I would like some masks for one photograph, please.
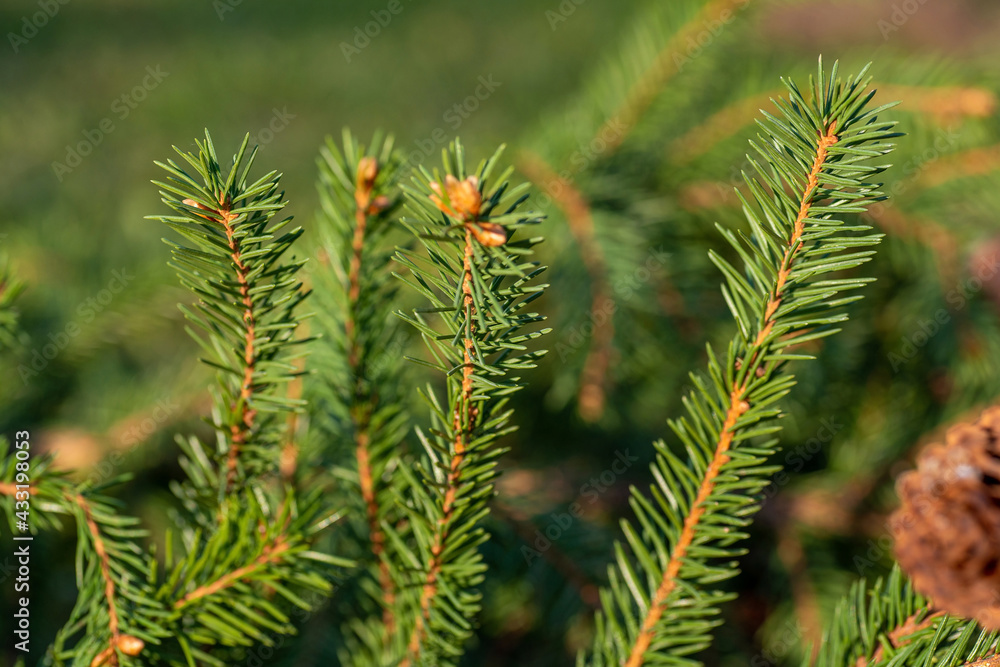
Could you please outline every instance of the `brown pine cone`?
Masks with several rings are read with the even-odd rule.
[[[895,556],[917,591],[931,599],[935,607],[950,614],[974,619],[990,630],[1000,629],[1000,406],[983,411],[977,423],[956,425],[947,432],[945,445],[932,445],[918,457],[918,469],[902,475],[896,484],[902,505],[890,518],[890,526],[895,542]]]

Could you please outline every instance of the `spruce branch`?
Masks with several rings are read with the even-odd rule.
[[[398,474],[390,479],[388,474],[399,456],[409,421],[401,396],[402,368],[386,355],[402,347],[399,319],[392,315],[398,283],[391,275],[394,229],[400,195],[397,183],[400,160],[393,147],[393,139],[376,134],[366,148],[345,128],[341,148],[329,138],[318,159],[321,212],[318,219],[324,261],[315,273],[319,306],[318,320],[325,344],[314,360],[321,371],[314,389],[327,420],[321,426],[333,438],[352,441],[355,469],[347,473],[360,491],[377,594],[373,596],[382,612],[379,619],[367,619],[360,630],[348,630],[374,655],[381,655],[387,638],[394,630],[395,585],[388,562],[390,547],[381,523],[395,521],[398,515],[393,509],[393,493],[403,493]]]
[[[650,603],[640,631],[631,650],[628,665],[641,665],[653,639],[657,624],[664,612],[668,599],[678,584],[678,577],[682,564],[693,544],[699,524],[706,510],[706,503],[713,493],[723,468],[731,459],[729,453],[735,435],[734,430],[739,420],[751,407],[747,400],[751,382],[757,375],[744,372],[741,379],[729,393],[729,404],[715,443],[713,457],[703,476],[658,588]],[[827,162],[829,149],[837,143],[836,119],[830,119],[820,128],[815,154],[808,172],[788,241],[777,264],[778,269],[763,309],[763,319],[744,356],[738,358],[742,366],[744,359],[749,359],[749,364],[766,373],[766,365],[761,364],[761,359],[768,350],[763,346],[768,342],[776,323],[776,315],[782,302],[794,262],[803,248],[802,239],[819,184],[819,179]],[[746,312],[733,307],[734,315],[738,318]],[[725,272],[729,267],[719,258]],[[728,300],[733,303],[731,293]],[[737,365],[733,370],[741,370]]]
[[[892,123],[878,121],[877,114],[886,108],[865,109],[875,92],[867,92],[866,70],[842,83],[835,64],[828,79],[821,62],[818,77],[810,82],[809,98],[787,81],[788,100],[775,100],[782,117],[767,114],[760,126],[765,134],[752,144],[763,160],[751,160],[758,177],[745,177],[751,198],[741,196],[751,235],[721,230],[745,265],[742,273],[714,251],[710,256],[726,278],[722,291],[739,329],[722,361],[709,346],[709,376],[692,376],[696,389],[685,401],[689,415],[670,425],[689,453],[689,462],[682,462],[662,441],[658,443],[651,499],[634,488],[630,500],[640,526],[623,521],[626,545],[616,545],[616,564],[609,570],[611,584],[602,593],[603,613],[599,615],[593,655],[594,665],[626,664],[630,667],[668,662],[694,664],[687,656],[708,644],[719,602],[730,597],[712,585],[736,574],[737,544],[757,507],[755,496],[774,469],[763,464],[776,448],[779,426],[768,423],[782,414],[774,403],[790,391],[795,379],[783,370],[788,361],[809,357],[789,352],[791,346],[832,335],[847,315],[837,310],[858,298],[839,295],[870,282],[863,278],[820,279],[827,273],[847,270],[868,261],[873,251],[863,249],[879,242],[866,225],[844,223],[842,215],[863,213],[866,204],[883,198],[876,186],[865,182],[887,167],[866,163],[891,151]]]
[[[214,419],[221,445],[214,459],[197,438],[180,439],[187,482],[174,488],[197,527],[183,524],[178,545],[169,532],[164,567],[140,545],[148,536],[135,519],[120,514],[120,505],[101,493],[124,477],[99,485],[71,483],[43,457],[34,462],[32,474],[33,527],[57,526],[60,513],[74,517],[77,525],[77,602],[50,649],[47,665],[119,666],[166,663],[174,667],[231,664],[230,658],[256,643],[273,646],[276,636],[295,632],[284,605],[312,609],[303,592],[315,598],[331,595],[330,568],[352,566],[350,562],[313,550],[317,534],[340,517],[326,508],[321,487],[302,496],[289,488],[276,497],[277,511],[261,485],[234,485],[230,454],[238,450],[238,470],[258,475],[272,470],[275,446],[281,442],[280,420],[266,416],[296,410],[299,403],[276,396],[275,388],[295,376],[289,348],[297,343],[292,334],[300,319],[293,311],[305,296],[294,274],[303,263],[279,261],[300,230],[274,235],[288,223],[268,224],[281,203],[273,173],[250,185],[246,181],[253,155],[244,163],[246,140],[224,178],[208,137],[197,155],[181,154],[198,172],[204,181],[200,185],[172,162],[164,166],[172,177],[161,185],[165,201],[184,216],[159,217],[198,247],[175,246],[174,261],[184,283],[202,299],[187,315],[208,332],[207,340],[194,336],[213,357],[207,361],[220,371]],[[18,459],[10,449],[0,461],[0,502],[13,522],[16,515]]]
[[[394,623],[391,611],[395,594],[388,567],[381,559],[385,548],[385,537],[380,525],[385,515],[383,506],[376,497],[376,480],[381,479],[388,462],[383,456],[373,462],[372,441],[372,418],[379,405],[379,397],[364,387],[367,358],[363,356],[359,337],[372,332],[360,333],[359,321],[364,317],[359,311],[362,290],[361,271],[366,239],[371,239],[375,230],[368,227],[388,218],[392,207],[388,196],[376,190],[375,185],[381,169],[377,157],[366,155],[355,161],[355,226],[351,244],[348,281],[348,316],[345,326],[348,343],[348,363],[355,376],[355,403],[351,412],[356,434],[356,454],[360,489],[365,503],[373,554],[378,564],[384,611],[383,619],[387,632],[391,633]],[[395,174],[385,170],[385,163],[392,157],[390,141],[382,152],[382,183],[391,182]],[[365,292],[376,298],[380,295],[371,293],[365,283]],[[381,221],[369,220],[375,216],[381,216]],[[384,294],[386,298],[391,301],[391,294]]]
[[[111,568],[111,559],[102,534],[95,517],[95,511],[91,504],[80,494],[71,495],[67,494],[67,500],[79,507],[97,558],[98,567],[104,587],[103,592],[108,619],[109,646],[101,651],[90,663],[91,667],[98,667],[105,664],[117,665],[119,652],[132,656],[138,656],[142,651],[146,643],[137,637],[122,633],[117,599],[119,594]]]
[[[937,220],[905,212],[898,205],[891,207],[873,207],[866,214],[877,227],[897,240],[913,240],[934,254],[935,262],[942,285],[955,284],[959,279],[960,242],[952,230]],[[699,210],[720,207],[742,207],[742,202],[735,191],[730,193],[728,184],[720,182],[698,182],[682,187],[680,195],[681,204],[689,210]]]
[[[285,426],[305,402],[285,395],[285,387],[302,374],[295,348],[306,340],[295,335],[303,318],[297,310],[307,295],[297,275],[305,261],[287,257],[302,228],[286,230],[291,218],[272,220],[284,206],[275,171],[251,182],[249,176],[257,150],[249,151],[246,137],[226,173],[221,168],[208,132],[196,155],[174,149],[195,172],[193,177],[174,162],[156,163],[169,173],[166,181],[158,182],[164,202],[179,215],[153,216],[178,232],[188,245],[173,244],[173,265],[183,284],[199,298],[193,308],[181,308],[202,333],[187,329],[206,354],[204,361],[218,372],[212,419],[219,445],[213,453],[197,438],[178,438],[186,482],[171,484],[185,511],[173,513],[182,529],[168,533],[162,574],[152,571],[145,595],[159,606],[159,628],[166,628],[172,640],[154,651],[158,660],[174,666],[227,665],[255,644],[274,646],[277,637],[295,632],[284,607],[311,609],[315,600],[331,595],[330,568],[353,566],[351,562],[313,550],[318,533],[340,517],[328,509],[321,486],[304,493],[270,484],[286,442]],[[116,612],[108,620],[114,642]]]
[[[281,415],[300,410],[303,402],[280,395],[279,390],[301,373],[294,365],[293,348],[304,340],[295,338],[295,330],[303,318],[296,310],[307,295],[296,274],[305,260],[282,259],[302,232],[301,228],[286,230],[290,218],[273,223],[273,218],[284,206],[275,171],[250,183],[249,173],[256,155],[256,148],[247,155],[248,134],[225,174],[219,163],[209,133],[203,142],[197,142],[198,155],[174,149],[194,171],[194,178],[173,161],[155,163],[168,173],[166,181],[154,181],[161,189],[162,201],[179,215],[149,217],[163,222],[182,236],[189,246],[166,241],[173,249],[173,264],[183,284],[199,298],[193,308],[182,307],[186,317],[205,333],[187,329],[207,354],[203,361],[217,370],[216,427],[225,444],[219,463],[223,473],[218,495],[232,491],[237,483],[276,470],[282,443]]]
[[[937,618],[944,614],[940,612],[930,613],[926,607],[918,610],[906,618],[898,625],[885,633],[885,637],[888,641],[888,645],[893,649],[897,649],[906,644],[910,636],[932,626]],[[870,658],[860,657],[855,663],[855,667],[868,667],[879,663],[885,657],[885,644],[880,644]]]
[[[488,537],[482,525],[493,488],[496,460],[503,451],[495,442],[511,430],[508,397],[524,385],[515,373],[532,368],[543,352],[529,350],[527,344],[548,330],[524,331],[542,320],[540,315],[525,310],[545,289],[531,281],[545,269],[528,258],[539,238],[513,239],[519,229],[539,223],[537,214],[517,210],[526,199],[525,185],[510,188],[507,179],[512,170],[494,175],[501,150],[480,164],[474,175],[466,172],[463,146],[456,140],[444,154],[444,173],[420,168],[406,192],[413,215],[403,220],[424,245],[426,256],[407,251],[398,252],[398,261],[410,270],[411,280],[404,279],[430,302],[428,306],[400,316],[421,332],[433,360],[426,363],[444,375],[447,383],[447,401],[443,405],[430,387],[424,394],[431,410],[432,427],[420,436],[427,454],[415,473],[402,469],[414,493],[404,509],[416,543],[411,548],[391,526],[386,531],[410,565],[398,572],[401,610],[396,616],[399,622],[393,648],[399,652],[399,665],[453,664],[460,656],[481,603],[477,587],[485,570],[478,547]]]
[[[28,491],[17,489],[17,450],[10,448],[0,462],[0,502],[13,530],[19,509],[17,502],[29,498],[31,511],[29,524],[33,531],[62,527],[60,517],[72,517],[77,525],[76,578],[78,593],[76,603],[67,622],[58,633],[49,653],[49,664],[55,665],[74,664],[95,667],[141,664],[131,658],[149,656],[148,645],[153,651],[170,634],[163,621],[165,609],[153,596],[152,583],[156,575],[156,561],[138,544],[148,533],[137,527],[138,519],[120,514],[121,504],[100,493],[105,489],[120,483],[128,477],[121,476],[96,487],[89,483],[73,484],[64,472],[53,469],[51,456],[45,455],[33,461]]]

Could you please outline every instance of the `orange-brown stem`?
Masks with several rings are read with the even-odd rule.
[[[651,601],[637,637],[630,652],[626,667],[640,667],[655,635],[656,627],[666,609],[669,597],[676,588],[681,567],[694,540],[699,523],[705,511],[705,503],[711,495],[722,468],[730,459],[728,453],[732,443],[735,427],[739,419],[749,408],[745,398],[753,373],[746,372],[741,384],[731,390],[726,417],[720,429],[713,458],[706,470],[688,515],[685,520],[660,584]],[[805,226],[828,154],[828,149],[837,142],[835,122],[831,124],[818,138],[818,151],[808,174],[789,242],[785,249],[773,290],[765,306],[765,315],[761,328],[751,346],[750,364],[754,363],[762,352],[775,322],[774,317],[784,295],[784,290],[805,230]]]
[[[656,626],[665,611],[667,600],[677,585],[677,578],[683,562],[695,536],[696,529],[705,510],[704,504],[714,488],[715,481],[725,463],[729,461],[728,451],[732,442],[734,428],[738,420],[749,407],[743,399],[745,385],[732,391],[726,418],[722,426],[714,457],[706,472],[692,506],[692,510],[686,518],[679,538],[674,549],[660,585],[654,595],[639,633],[626,663],[626,667],[638,667],[644,663],[645,653],[653,640]]]
[[[376,496],[375,477],[371,463],[370,450],[370,415],[374,407],[375,397],[363,395],[361,383],[363,372],[357,338],[356,311],[361,292],[361,272],[364,242],[368,224],[368,213],[371,203],[371,189],[366,182],[361,182],[355,192],[355,226],[352,238],[348,275],[348,313],[345,325],[345,332],[348,342],[348,363],[356,379],[355,398],[359,403],[350,413],[355,431],[355,449],[361,493],[365,504],[372,552],[378,564],[379,574],[379,584],[382,592],[383,622],[389,635],[393,632],[395,622],[392,609],[395,602],[395,589],[388,565],[383,559],[386,538],[379,521],[380,510]]]
[[[235,231],[232,224],[238,216],[231,214],[228,202],[222,204],[218,210],[225,232],[232,260],[235,265],[241,300],[244,308],[243,318],[246,329],[243,354],[244,362],[244,372],[240,388],[240,394],[233,409],[237,411],[237,421],[230,426],[231,441],[227,459],[226,485],[227,491],[231,491],[237,479],[239,458],[242,448],[246,443],[253,428],[256,412],[250,405],[254,388],[253,379],[256,361],[255,344],[255,316],[248,278],[248,271],[242,257],[239,245],[234,235]]]
[[[964,667],[1000,667],[1000,654],[995,654],[966,664]]]
[[[388,564],[383,560],[386,538],[379,521],[379,506],[377,500],[369,449],[369,436],[366,426],[361,426],[356,435],[356,454],[361,491],[366,507],[366,513],[370,535],[372,553],[378,563],[379,573],[379,582],[382,593],[383,613],[383,620],[387,633],[391,633],[395,625],[393,606],[395,602],[395,590]]]
[[[226,574],[211,583],[198,587],[175,602],[174,609],[179,610],[200,599],[209,596],[234,585],[256,573],[261,569],[281,560],[284,553],[291,547],[284,536],[277,539],[274,543],[265,547],[260,555],[251,563]]]
[[[0,483],[0,495],[14,495],[17,491],[15,483]]]
[[[105,661],[110,658],[113,664],[117,665],[117,658],[114,650],[118,643],[120,634],[118,614],[116,600],[116,590],[110,567],[109,558],[99,527],[94,519],[90,505],[82,495],[78,494],[74,495],[66,494],[66,498],[82,509],[87,528],[90,533],[98,559],[99,566],[104,583],[104,594],[107,604],[109,618],[108,623],[110,635],[109,647],[97,657],[104,656]]]
[[[438,589],[438,579],[442,565],[441,556],[445,548],[462,474],[461,466],[464,461],[470,433],[476,416],[476,411],[472,405],[473,385],[473,341],[467,337],[463,339],[463,377],[460,394],[456,401],[452,416],[454,437],[452,454],[442,507],[442,515],[436,531],[427,574],[422,587],[419,605],[420,611],[407,645],[407,654],[399,667],[409,667],[417,661],[426,631],[432,604]],[[466,229],[462,282],[463,303],[466,325],[471,328],[474,314],[474,303],[472,293],[473,235],[467,224]]]
[[[352,254],[349,269],[349,299],[352,304],[356,304],[360,294],[360,272],[363,246],[368,222],[366,211],[369,204],[367,198],[360,198],[355,213],[356,223],[352,240]]]

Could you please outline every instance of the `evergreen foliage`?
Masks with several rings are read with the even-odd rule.
[[[759,155],[755,177],[746,177],[747,196],[740,194],[751,233],[722,232],[745,263],[741,272],[716,253],[711,256],[726,278],[722,290],[739,329],[722,359],[709,347],[708,375],[691,377],[696,389],[686,398],[687,416],[670,424],[690,458],[685,462],[659,441],[650,497],[633,489],[631,504],[640,527],[623,522],[628,550],[619,544],[595,637],[593,665],[698,664],[687,657],[707,646],[719,603],[729,597],[714,585],[735,575],[735,559],[744,552],[737,545],[757,506],[757,495],[777,468],[766,464],[776,449],[778,427],[770,422],[782,413],[776,402],[790,392],[795,379],[784,370],[788,361],[811,358],[790,348],[837,333],[836,325],[847,317],[840,309],[860,297],[840,294],[863,286],[871,279],[827,277],[832,273],[851,269],[869,260],[879,236],[866,233],[871,227],[846,222],[843,215],[863,213],[866,205],[882,198],[876,186],[867,182],[888,166],[869,162],[888,153],[895,123],[877,118],[885,108],[867,109],[871,96],[865,72],[841,82],[835,65],[829,74],[821,67],[804,94],[790,81],[788,99],[776,102],[783,116],[767,116],[761,127],[764,133],[753,145]]]
[[[282,390],[298,373],[292,361],[302,340],[294,337],[302,316],[296,310],[307,294],[296,274],[305,261],[282,257],[302,234],[302,228],[286,229],[292,218],[272,221],[284,206],[276,172],[271,172],[252,182],[248,179],[257,148],[247,154],[248,134],[225,175],[221,171],[210,136],[198,143],[199,155],[177,151],[201,181],[189,175],[172,160],[157,164],[168,173],[167,181],[157,182],[165,203],[180,215],[157,217],[192,245],[173,244],[173,264],[182,284],[199,298],[194,308],[181,307],[187,318],[204,332],[189,331],[207,356],[201,360],[218,370],[218,388],[214,395],[217,417],[215,426],[220,442],[220,469],[213,501],[219,503],[237,486],[277,469],[286,412],[301,410],[302,402],[282,396]]]
[[[382,524],[397,525],[401,517],[394,494],[405,493],[404,479],[396,470],[410,464],[403,442],[411,425],[407,407],[402,398],[405,375],[398,359],[406,343],[399,321],[394,315],[398,281],[391,276],[398,230],[400,161],[391,137],[374,136],[368,147],[362,146],[345,128],[341,148],[329,139],[318,160],[320,211],[317,222],[321,236],[321,267],[312,271],[319,306],[317,320],[322,334],[320,353],[315,357],[317,370],[308,389],[309,400],[317,405],[316,424],[320,442],[302,455],[333,471],[335,477],[350,481],[338,494],[353,511],[351,538],[334,543],[368,566],[360,584],[362,592],[351,600],[344,647],[337,649],[345,664],[365,657],[378,665],[393,627],[397,584],[390,571],[392,545]],[[366,546],[355,555],[358,543]]]
[[[510,168],[500,171],[500,150],[469,174],[461,142],[455,141],[444,154],[443,170],[432,172],[422,168],[405,189],[411,214],[402,221],[419,238],[425,253],[401,250],[397,260],[410,271],[404,280],[425,298],[428,305],[400,316],[420,332],[431,358],[427,363],[447,380],[444,399],[431,385],[421,392],[431,415],[430,426],[418,432],[425,454],[414,470],[399,468],[413,494],[401,504],[412,539],[410,545],[395,527],[384,526],[399,555],[393,569],[399,593],[389,664],[453,665],[462,654],[481,604],[477,588],[487,571],[478,548],[489,537],[482,525],[493,489],[497,458],[504,452],[497,439],[512,430],[509,397],[524,385],[520,374],[534,367],[543,353],[528,346],[549,330],[536,327],[543,317],[529,308],[546,287],[535,280],[545,269],[530,257],[539,237],[514,238],[519,234],[530,234],[539,219],[536,213],[520,210],[527,197],[525,185],[509,186]]]
[[[982,304],[1000,292],[983,280],[985,296],[962,295],[962,323],[904,359],[897,348],[906,327],[886,323],[885,307],[923,312],[953,300],[963,245],[995,212],[996,192],[987,177],[990,103],[959,85],[953,72],[922,60],[841,78],[838,65],[776,92],[774,68],[741,43],[761,10],[743,0],[651,2],[626,40],[563,113],[551,115],[526,137],[515,164],[544,194],[541,202],[502,165],[502,148],[470,170],[458,139],[444,151],[442,167],[407,169],[391,137],[378,133],[364,146],[348,130],[320,150],[315,239],[285,216],[278,172],[250,176],[257,154],[247,137],[224,169],[209,135],[162,166],[167,176],[156,183],[169,213],[152,217],[171,228],[172,267],[195,301],[180,308],[214,380],[206,429],[176,438],[181,473],[171,482],[173,527],[160,534],[126,512],[129,475],[85,482],[38,456],[32,462],[32,525],[35,534],[75,525],[77,600],[43,665],[231,665],[275,654],[274,664],[415,665],[480,664],[499,637],[546,644],[538,664],[642,665],[719,663],[716,628],[735,617],[740,559],[755,555],[760,529],[797,542],[799,498],[817,501],[831,523],[866,503],[882,508],[891,466],[927,431],[1000,392],[996,315]],[[809,667],[958,667],[994,657],[998,634],[937,611],[895,567],[872,584],[844,581],[845,566],[825,557],[813,574],[814,616],[801,599],[802,544],[795,563],[782,562],[778,586],[798,587],[759,631],[763,645],[787,616],[805,636],[785,661]],[[628,518],[614,543],[587,517],[525,562],[523,555],[555,507],[504,496],[499,473],[509,446],[544,449],[541,432],[584,425],[634,447],[641,429],[676,407],[684,416],[668,422],[674,436],[648,448],[649,473],[629,471]],[[820,405],[855,416],[832,448],[796,467],[786,453],[810,437]],[[0,263],[0,353],[15,354],[23,341],[15,302],[23,287]],[[8,444],[0,460],[0,507],[17,531],[17,450]],[[967,130],[947,151],[952,160],[925,168],[921,156],[953,120]],[[722,11],[738,17],[699,58],[684,49]],[[975,216],[952,227],[934,224],[971,191]],[[910,136],[895,154],[904,174],[885,172],[899,118]],[[549,423],[519,442],[515,426],[544,412]],[[772,501],[775,477],[813,470]],[[884,357],[898,376],[871,371],[870,386],[850,384]],[[934,364],[908,363],[915,358],[949,368],[946,389],[932,387]],[[553,355],[547,360],[536,339],[554,330]],[[855,497],[816,498],[851,482]],[[855,569],[880,571],[889,559],[882,555]],[[502,625],[511,608],[529,629]],[[685,375],[693,359],[706,360],[707,371]],[[871,427],[873,410],[884,416],[884,429]],[[140,333],[157,327],[130,315]],[[298,631],[319,641],[285,642]],[[756,154],[739,163],[747,138]],[[904,111],[879,102],[899,97]],[[602,497],[599,511],[621,509]]]
[[[179,152],[198,177],[193,177],[172,161],[160,165],[171,175],[161,186],[165,203],[180,215],[157,217],[192,243],[192,247],[173,244],[175,265],[183,283],[199,298],[194,309],[184,309],[189,318],[205,330],[207,337],[190,331],[209,356],[203,361],[218,370],[213,425],[218,435],[216,451],[209,451],[197,438],[179,439],[187,481],[174,487],[184,509],[176,515],[180,528],[167,534],[162,561],[144,543],[148,535],[136,519],[122,513],[122,503],[107,496],[105,490],[128,479],[125,475],[95,487],[89,481],[77,484],[50,470],[44,458],[33,470],[31,495],[43,519],[30,522],[33,530],[59,525],[49,513],[70,515],[77,525],[77,603],[49,652],[47,665],[227,665],[254,645],[274,646],[276,636],[295,632],[287,614],[290,607],[311,608],[303,594],[331,594],[330,568],[347,565],[345,560],[310,549],[317,533],[337,519],[324,502],[321,488],[301,492],[272,482],[282,431],[279,415],[300,408],[302,402],[286,399],[276,391],[296,374],[289,360],[299,342],[293,335],[300,318],[295,309],[305,296],[295,275],[302,261],[279,261],[300,231],[278,233],[290,220],[268,224],[282,205],[274,172],[256,181],[248,180],[254,152],[246,160],[247,137],[226,174],[220,167],[209,134],[196,155]],[[13,452],[4,460],[5,484],[13,481],[16,464]]]

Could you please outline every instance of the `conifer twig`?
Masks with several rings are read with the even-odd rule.
[[[473,340],[467,336],[462,339],[464,360],[460,395],[453,408],[452,419],[454,437],[453,448],[444,494],[441,517],[438,521],[431,550],[431,558],[420,594],[419,608],[420,612],[407,645],[407,654],[399,667],[409,667],[418,655],[429,617],[432,602],[438,591],[438,579],[442,563],[442,555],[447,541],[458,488],[462,483],[462,469],[469,437],[476,415],[476,408],[472,403],[474,368],[472,357]],[[476,327],[472,322],[476,314],[472,294],[472,282],[473,236],[470,223],[465,232],[461,289],[465,321],[470,323],[470,335]]]
[[[354,195],[355,205],[355,223],[350,252],[345,333],[347,340],[347,362],[355,379],[355,395],[360,404],[353,406],[350,412],[355,432],[355,449],[361,493],[366,509],[372,553],[376,560],[379,573],[379,584],[382,592],[383,620],[387,633],[392,634],[394,627],[393,609],[395,601],[395,591],[388,564],[382,559],[385,548],[385,536],[380,524],[382,514],[379,507],[371,461],[370,442],[370,421],[377,397],[365,393],[361,385],[363,380],[359,345],[357,338],[357,310],[362,287],[361,282],[361,272],[366,235],[370,215],[379,213],[380,207],[373,208],[373,192],[379,166],[374,157],[367,156],[358,161],[356,183]]]
[[[404,493],[400,475],[387,475],[401,455],[409,418],[401,397],[403,371],[387,359],[388,354],[401,351],[403,341],[393,313],[396,289],[391,271],[397,219],[396,211],[399,201],[398,172],[401,162],[392,137],[376,132],[368,146],[361,145],[345,127],[341,146],[328,137],[319,157],[320,231],[322,235],[322,268],[316,273],[320,331],[327,343],[320,358],[321,382],[314,387],[330,415],[325,438],[350,445],[349,460],[354,464],[343,472],[356,482],[367,539],[365,546],[372,558],[367,569],[378,588],[370,594],[381,613],[345,627],[345,633],[364,647],[368,660],[382,664],[388,640],[396,635],[399,587],[393,577],[394,545],[387,538],[383,522],[395,523],[398,511],[393,500]],[[346,651],[344,660],[360,663],[364,661],[354,646]]]
[[[843,215],[864,213],[867,204],[885,199],[877,185],[865,181],[887,168],[865,162],[891,152],[894,122],[879,122],[878,113],[892,105],[866,110],[873,95],[865,71],[845,81],[838,77],[836,63],[829,77],[821,65],[806,97],[793,82],[785,82],[789,98],[775,101],[780,113],[759,124],[764,133],[751,143],[762,159],[751,162],[756,176],[744,175],[748,193],[738,192],[750,230],[737,233],[718,227],[743,262],[742,272],[715,251],[708,256],[726,277],[721,290],[738,329],[723,359],[708,345],[708,375],[691,375],[695,387],[685,398],[686,416],[669,423],[689,455],[685,461],[662,441],[657,442],[650,497],[633,488],[630,503],[638,524],[622,521],[625,543],[618,543],[608,586],[602,590],[602,607],[593,644],[594,665],[620,664],[631,667],[668,661],[689,664],[689,656],[709,645],[719,603],[730,596],[715,585],[735,575],[741,549],[733,546],[746,535],[741,531],[760,507],[757,495],[777,468],[764,465],[777,446],[781,410],[774,404],[793,389],[795,378],[784,370],[787,362],[810,357],[792,348],[837,333],[834,325],[847,319],[837,309],[860,298],[839,294],[871,282],[865,278],[822,279],[824,274],[858,266],[869,259],[878,236],[865,234],[871,227],[844,222]]]
[[[401,607],[397,615],[396,635],[390,642],[400,667],[422,664],[455,665],[472,630],[472,621],[480,608],[479,584],[486,568],[478,547],[489,537],[482,523],[489,512],[497,459],[504,451],[496,441],[511,430],[508,397],[523,386],[519,373],[534,366],[544,352],[529,349],[526,344],[549,330],[523,330],[545,318],[526,309],[545,289],[531,280],[545,269],[528,258],[540,238],[513,239],[515,232],[542,220],[536,213],[516,211],[527,198],[526,185],[509,187],[510,168],[493,177],[502,148],[467,175],[462,144],[455,140],[444,153],[444,175],[421,168],[414,173],[414,187],[404,187],[414,217],[402,218],[427,251],[427,255],[401,250],[396,258],[414,280],[399,276],[427,300],[427,306],[399,316],[419,330],[434,361],[425,362],[446,378],[448,403],[439,402],[432,387],[421,393],[430,408],[432,422],[428,430],[418,432],[426,454],[411,471],[407,465],[397,468],[414,500],[400,504],[415,548],[405,546],[406,537],[387,523],[383,524],[391,541],[412,564],[398,572]]]
[[[738,420],[749,407],[742,397],[746,390],[745,384],[730,393],[730,403],[715,451],[715,456],[709,465],[693,502],[691,511],[685,519],[680,538],[674,546],[671,558],[642,623],[642,625],[626,662],[626,667],[638,667],[644,664],[645,654],[653,640],[655,629],[665,609],[666,601],[677,585],[677,577],[684,558],[693,542],[698,524],[704,511],[704,504],[712,492],[716,479],[722,468],[729,460],[728,451],[732,443],[733,430]]]
[[[134,657],[142,652],[146,644],[139,638],[121,631],[120,611],[117,603],[118,591],[112,572],[112,566],[108,549],[91,505],[82,494],[65,491],[64,496],[67,501],[81,510],[82,516],[94,548],[98,567],[103,584],[103,596],[108,618],[108,646],[98,653],[90,663],[90,667],[99,667],[103,665],[118,666],[118,651]]]
[[[706,471],[672,554],[663,578],[650,605],[626,663],[626,667],[638,667],[644,663],[644,656],[653,638],[655,629],[663,613],[666,602],[677,583],[676,579],[682,562],[694,540],[699,522],[704,511],[704,503],[712,494],[716,478],[729,459],[729,449],[732,443],[734,426],[749,407],[745,397],[752,374],[744,375],[743,382],[731,391],[729,407],[715,449],[715,454]],[[777,275],[772,293],[764,309],[764,320],[756,338],[749,347],[751,367],[755,366],[759,356],[766,352],[765,344],[775,323],[775,315],[781,304],[787,279],[801,248],[801,238],[805,229],[805,221],[809,216],[821,172],[826,162],[829,147],[837,144],[836,121],[832,121],[818,140],[818,147],[812,167],[806,177],[806,183],[790,237]],[[735,375],[736,368],[729,371]]]
[[[889,662],[924,667],[947,664],[960,665],[978,660],[995,649],[996,635],[979,627],[975,621],[948,615],[936,610],[931,601],[918,593],[896,564],[886,577],[881,577],[869,585],[863,580],[855,582],[827,622],[817,656],[807,664],[811,667],[832,667],[847,665],[854,667],[873,667]]]
[[[174,229],[188,245],[173,243],[173,264],[183,284],[198,297],[192,308],[180,306],[186,317],[203,331],[202,335],[187,329],[207,354],[203,361],[217,371],[217,390],[213,393],[218,435],[228,446],[217,455],[218,473],[205,471],[219,486],[217,492],[228,496],[239,483],[279,469],[286,438],[287,414],[303,410],[303,402],[287,395],[287,384],[300,375],[294,364],[293,348],[305,341],[294,336],[303,317],[296,309],[308,295],[297,275],[305,260],[282,258],[302,233],[301,228],[284,230],[292,218],[274,222],[274,216],[284,207],[283,192],[278,190],[278,173],[272,172],[255,181],[247,180],[258,150],[250,149],[247,134],[226,173],[220,165],[209,133],[203,141],[197,141],[198,155],[174,149],[196,175],[187,174],[175,161],[156,162],[167,174],[165,181],[154,181],[161,189],[162,200],[176,215],[149,216]],[[205,487],[196,493],[206,499],[210,493]]]
[[[943,285],[953,284],[957,281],[958,241],[946,227],[931,219],[907,215],[894,206],[874,206],[865,214],[882,229],[900,239],[912,239],[924,246],[935,255],[937,268]],[[738,186],[735,191],[726,183],[696,181],[682,187],[678,198],[685,209],[695,211],[717,207],[739,207],[743,204],[738,193],[746,194],[746,189]]]
[[[116,646],[119,636],[119,621],[116,601],[115,584],[112,578],[108,557],[100,531],[93,517],[89,503],[79,494],[67,494],[66,498],[81,509],[97,555],[99,567],[104,583],[104,595],[106,600],[109,618],[109,626],[111,650]]]
[[[245,365],[241,382],[238,405],[234,406],[238,415],[238,421],[231,426],[231,446],[227,455],[226,486],[229,493],[236,481],[238,461],[241,448],[248,439],[253,427],[256,411],[250,407],[253,389],[253,379],[256,360],[255,349],[255,331],[256,321],[253,302],[249,293],[250,285],[247,275],[248,271],[242,260],[241,250],[234,235],[233,223],[238,216],[230,213],[230,203],[222,201],[218,212],[224,228],[233,263],[235,267],[240,297],[244,308],[243,319],[246,326],[243,355]],[[188,205],[198,205],[194,200],[184,200]]]
[[[210,208],[193,199],[186,199],[181,203],[209,212],[219,220],[223,228],[233,264],[241,303],[243,308],[242,319],[245,326],[242,355],[244,363],[244,367],[238,394],[231,408],[237,416],[236,421],[230,425],[230,445],[226,458],[226,493],[231,492],[237,479],[238,465],[241,450],[248,440],[253,428],[256,411],[250,407],[253,396],[253,380],[256,361],[255,346],[255,334],[256,320],[253,301],[250,295],[250,284],[248,278],[248,270],[244,262],[233,224],[239,216],[231,212],[231,202],[221,197],[217,209]],[[207,221],[213,219],[206,216]]]

